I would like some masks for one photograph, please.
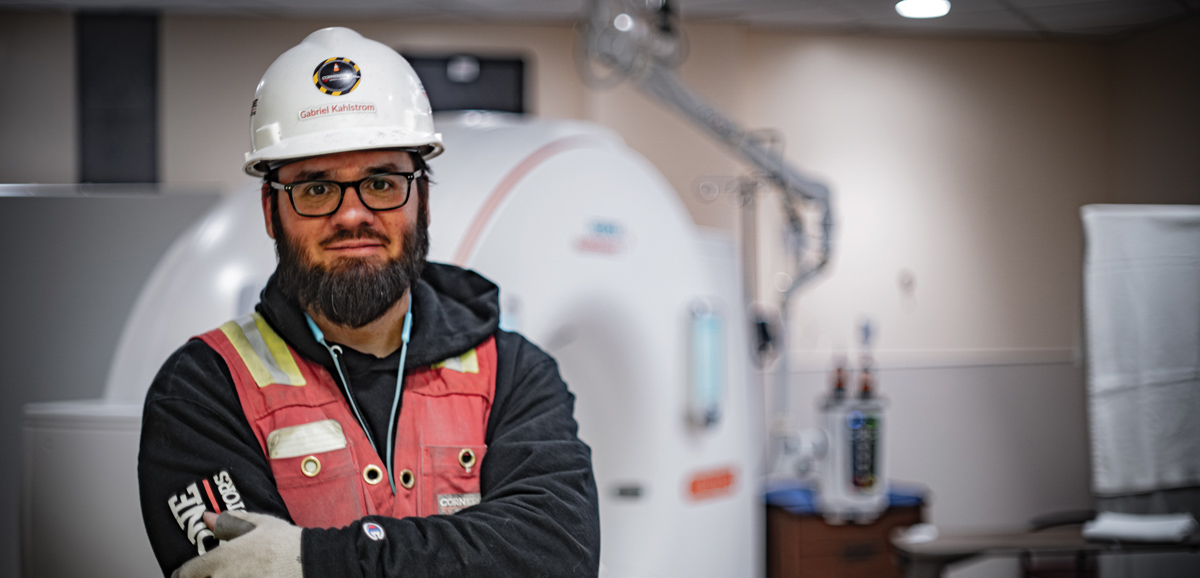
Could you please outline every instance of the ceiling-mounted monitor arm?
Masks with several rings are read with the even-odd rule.
[[[676,25],[677,11],[673,10],[669,0],[591,0],[588,19],[583,23],[586,60],[580,64],[585,76],[599,85],[626,79],[703,128],[712,136],[732,149],[748,162],[762,171],[767,179],[785,193],[791,202],[784,203],[793,246],[788,248],[797,256],[797,270],[787,287],[782,288],[784,306],[795,291],[816,277],[828,264],[831,252],[833,221],[831,192],[825,184],[805,176],[732,120],[705,102],[700,96],[680,82],[674,71],[686,54],[686,44]],[[822,212],[820,246],[815,259],[807,263],[799,262],[807,250],[802,218],[793,202],[817,205]],[[591,61],[597,61],[611,71],[602,77],[595,72]]]
[[[773,356],[778,358],[774,368],[776,392],[773,405],[767,461],[769,471],[783,472],[792,438],[788,421],[789,366],[785,339],[789,301],[796,292],[823,271],[830,259],[834,224],[831,193],[827,185],[805,176],[786,162],[762,140],[747,132],[735,122],[709,105],[697,94],[680,82],[673,70],[685,59],[687,44],[677,25],[678,13],[670,7],[669,0],[590,0],[589,16],[583,24],[579,69],[592,86],[610,86],[627,79],[643,91],[679,112],[763,172],[755,178],[743,180],[739,188],[745,212],[754,211],[754,193],[762,180],[772,183],[785,193],[783,204],[787,225],[784,241],[788,255],[795,261],[796,272],[781,289],[778,331],[769,331],[771,324],[761,310],[755,313],[755,333],[760,340],[756,348],[759,362],[764,363]],[[799,206],[818,206],[822,213],[820,224],[821,240],[816,252],[810,248]],[[757,276],[756,263],[744,263],[744,272],[750,288]],[[745,244],[756,244],[756,230],[744,230]],[[609,71],[601,75],[592,65],[597,62]],[[748,291],[746,298],[754,301],[755,295]],[[747,214],[749,224],[756,221]]]

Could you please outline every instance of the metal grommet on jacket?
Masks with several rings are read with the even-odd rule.
[[[368,484],[375,485],[379,484],[384,479],[384,475],[382,470],[378,465],[370,464],[363,469],[363,478]]]
[[[476,457],[472,449],[465,448],[460,451],[458,458],[459,464],[469,473],[476,462]]]
[[[303,474],[308,477],[314,477],[319,474],[321,467],[321,463],[319,459],[312,455],[302,458],[300,466]]]
[[[415,476],[412,471],[408,469],[404,469],[399,474],[399,481],[402,487],[406,489],[411,489],[415,484]]]

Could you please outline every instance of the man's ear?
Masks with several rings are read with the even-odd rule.
[[[264,218],[266,231],[268,235],[271,239],[275,239],[276,237],[271,216],[271,199],[275,192],[265,180],[262,185],[261,194],[261,199]]]

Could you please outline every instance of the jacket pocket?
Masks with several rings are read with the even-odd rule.
[[[481,502],[480,483],[480,470],[482,461],[487,450],[487,445],[430,445],[422,448],[422,494],[418,512],[421,516],[454,514],[463,509],[477,504]]]
[[[273,430],[268,436],[268,456],[278,489],[295,524],[302,527],[342,527],[365,515],[356,466],[339,424],[334,420],[323,420]]]

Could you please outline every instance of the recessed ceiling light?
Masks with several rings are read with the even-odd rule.
[[[949,12],[951,5],[948,0],[902,0],[895,5],[896,11],[902,16],[908,18],[935,18],[944,16]]]
[[[614,18],[614,26],[620,31],[625,32],[631,30],[634,25],[634,21],[632,17],[625,13],[621,13]]]

